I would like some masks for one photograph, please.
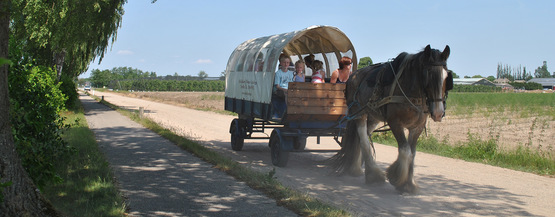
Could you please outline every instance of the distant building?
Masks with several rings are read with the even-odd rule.
[[[454,84],[463,85],[479,85],[492,86],[496,86],[495,84],[484,78],[457,78],[453,79],[453,81]]]
[[[541,84],[543,88],[551,89],[553,90],[555,86],[555,78],[534,78],[526,82],[532,82]]]
[[[502,78],[498,79],[495,79],[493,82],[497,84],[506,84],[510,82],[510,80],[506,78]]]
[[[500,78],[502,79],[497,79],[492,82],[496,85],[494,86],[500,87],[504,90],[514,90],[514,88],[513,86],[509,84],[510,80],[506,78]]]

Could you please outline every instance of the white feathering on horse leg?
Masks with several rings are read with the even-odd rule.
[[[405,185],[408,180],[409,176],[409,168],[411,160],[411,156],[412,154],[409,146],[407,144],[407,146],[401,149],[399,149],[399,152],[397,160],[387,169],[387,176],[391,184],[398,188],[403,187],[401,186]]]

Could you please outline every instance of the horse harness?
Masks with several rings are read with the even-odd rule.
[[[406,95],[398,82],[404,70],[404,67],[401,67],[398,74],[396,74],[390,60],[387,64],[389,65],[392,71],[395,76],[393,83],[390,88],[389,95],[382,97],[382,93],[383,87],[381,83],[382,81],[382,77],[386,68],[380,70],[378,75],[373,89],[373,93],[369,101],[361,110],[362,110],[366,107],[379,113],[383,113],[384,118],[385,120],[386,110],[380,112],[379,109],[388,104],[397,103],[408,103],[412,105],[416,110],[424,113],[428,113],[428,110],[424,103],[425,101],[425,97],[419,98],[413,97],[409,97]],[[395,96],[393,95],[397,86],[401,92],[402,92],[403,96]]]
[[[373,90],[374,90],[370,99],[362,108],[352,114],[346,116],[341,119],[338,125],[346,121],[357,119],[362,114],[369,109],[383,115],[385,120],[386,110],[379,111],[384,105],[396,103],[410,103],[414,109],[423,113],[429,113],[428,104],[433,102],[437,102],[441,101],[445,103],[446,99],[446,95],[443,99],[427,99],[427,96],[419,97],[408,97],[404,92],[399,83],[399,80],[404,70],[404,65],[396,74],[394,68],[391,64],[392,60],[387,63],[389,65],[395,77],[388,96],[382,97],[382,93],[383,87],[381,83],[384,72],[388,68],[385,68],[379,71],[376,80]],[[394,92],[397,86],[403,95],[401,96],[393,96]],[[445,66],[446,62],[439,62],[430,64],[432,66]],[[348,107],[348,112],[352,106],[359,104],[359,102],[355,99]],[[362,85],[362,81],[355,93],[355,97]]]

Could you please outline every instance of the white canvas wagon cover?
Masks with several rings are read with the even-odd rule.
[[[227,97],[261,103],[270,103],[274,76],[279,62],[278,58],[282,52],[291,55],[292,63],[310,54],[319,54],[325,65],[328,73],[334,70],[338,67],[337,62],[344,56],[349,56],[353,61],[353,70],[355,70],[356,60],[355,50],[348,37],[337,28],[329,26],[312,26],[305,29],[287,33],[251,39],[240,44],[231,55],[227,64],[226,71],[226,89],[225,96]]]
[[[348,37],[341,31],[337,28],[329,26],[312,26],[305,29],[292,32],[257,38],[248,40],[239,45],[233,52],[230,57],[226,69],[226,89],[225,91],[226,103],[230,100],[239,101],[258,104],[270,104],[275,72],[276,72],[280,54],[284,53],[290,56],[293,63],[297,60],[301,59],[308,55],[313,54],[320,60],[324,62],[325,69],[329,76],[332,71],[338,68],[338,62],[343,56],[347,56],[351,58],[353,63],[353,70],[357,69],[357,59],[354,47]],[[242,114],[227,105],[225,110],[230,110]],[[253,113],[252,108],[250,109],[249,113]],[[262,111],[254,111],[254,113],[258,113]],[[310,71],[307,76],[311,75]],[[239,103],[233,102],[234,105]]]

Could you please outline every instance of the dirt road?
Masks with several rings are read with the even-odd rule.
[[[365,186],[363,177],[335,176],[330,174],[323,161],[332,156],[335,152],[304,152],[291,154],[287,168],[276,168],[276,176],[283,184],[345,209],[358,216],[523,216],[553,216],[555,212],[555,179],[496,167],[437,156],[419,152],[416,157],[415,176],[421,189],[418,195],[400,195],[391,185]],[[229,125],[234,116],[198,111],[176,106],[122,96],[105,92],[96,92],[96,96],[104,96],[105,100],[116,105],[130,109],[145,108],[145,116],[178,133],[199,141],[214,150],[256,170],[267,172],[273,168],[271,161],[267,140],[245,140],[243,151],[235,152],[230,149]],[[397,156],[396,148],[376,144],[376,148],[378,165],[384,170]],[[322,139],[321,144],[316,144],[315,138],[309,138],[306,149],[340,149],[332,139]]]

